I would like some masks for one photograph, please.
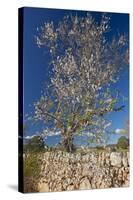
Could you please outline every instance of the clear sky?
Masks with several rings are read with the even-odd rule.
[[[41,94],[41,90],[44,88],[47,81],[48,65],[49,58],[48,54],[44,50],[44,48],[38,48],[35,42],[34,37],[37,33],[37,27],[40,27],[44,22],[49,21],[53,21],[55,25],[62,19],[64,15],[69,14],[81,16],[85,16],[86,12],[81,11],[61,10],[55,9],[33,8],[24,8],[24,43],[23,47],[24,53],[24,114],[29,114],[33,112],[33,103],[37,101]],[[111,39],[114,35],[126,33],[128,36],[129,32],[129,14],[111,13],[107,13],[111,18],[110,24],[111,32],[108,36],[108,39]],[[125,127],[125,123],[128,118],[129,113],[128,109],[129,105],[128,99],[125,103],[126,107],[123,111],[119,112],[112,113],[109,117],[112,121],[112,127],[115,129],[122,129]],[[125,71],[121,76],[120,80],[115,86],[115,88],[119,89],[124,96],[128,98],[129,94],[129,88],[128,81],[129,77],[128,67]],[[33,125],[29,123],[28,126],[27,135],[32,135],[43,128],[43,124]],[[102,13],[98,12],[91,12],[92,16],[99,21]],[[49,137],[48,142],[50,144],[54,144],[54,142],[59,140],[58,137]],[[115,142],[119,136],[119,133],[111,137],[111,142]]]

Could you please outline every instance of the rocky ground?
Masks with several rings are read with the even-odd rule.
[[[31,187],[30,185],[31,181],[25,177],[25,192],[30,192],[30,186],[32,190],[31,192],[35,191],[39,192],[66,191],[74,190],[95,189],[117,187],[129,187],[129,152],[98,152],[78,153],[72,154],[64,152],[58,151],[60,152],[48,152],[44,153],[40,160],[41,167],[41,171],[39,179],[35,181],[32,180],[33,186]]]

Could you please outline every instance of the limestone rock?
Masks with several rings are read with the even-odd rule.
[[[69,185],[67,188],[68,191],[70,191],[74,190],[74,185]]]
[[[112,152],[110,156],[111,165],[113,166],[120,167],[121,167],[122,163],[122,160],[121,153],[116,152]]]
[[[129,186],[129,153],[123,152],[125,153],[111,152],[86,152],[82,153],[80,152],[73,154],[60,151],[58,152],[46,152],[42,158],[41,167],[41,171],[40,175],[39,180],[31,181],[25,179],[25,190],[32,191],[46,192],[51,191],[66,191],[81,189],[81,190],[86,189],[100,188],[119,187],[125,187]]]
[[[49,191],[49,187],[47,183],[44,182],[43,184],[43,182],[39,184],[38,188],[39,192],[48,192]]]
[[[130,156],[128,151],[127,154],[128,166],[130,166]]]
[[[80,190],[85,189],[83,190],[87,189],[91,189],[91,185],[89,180],[87,179],[89,178],[86,178],[82,179],[80,184],[79,189],[82,189]]]
[[[89,173],[89,164],[88,163],[84,163],[84,165],[82,167],[82,176],[87,176]]]
[[[123,166],[126,167],[128,166],[128,159],[124,153],[122,160]]]

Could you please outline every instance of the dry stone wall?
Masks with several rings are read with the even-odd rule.
[[[38,184],[38,191],[41,192],[75,190],[103,188],[120,187],[125,187],[129,186],[129,152],[97,152],[79,153],[71,154],[59,151],[60,152],[46,152],[41,159],[41,173],[40,177]]]

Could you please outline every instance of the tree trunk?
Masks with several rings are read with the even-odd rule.
[[[74,144],[73,143],[73,136],[66,136],[68,137],[64,137],[61,143],[64,148],[67,152],[73,153],[76,149]]]

